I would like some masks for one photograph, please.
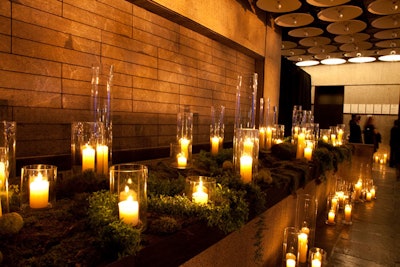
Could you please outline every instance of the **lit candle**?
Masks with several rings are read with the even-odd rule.
[[[207,193],[203,191],[203,183],[201,179],[197,187],[197,191],[196,191],[192,194],[192,198],[195,203],[202,204],[207,204],[208,200],[208,195]]]
[[[308,235],[305,233],[303,232],[298,235],[298,240],[299,258],[299,262],[302,263],[306,263],[307,259],[308,244]]]
[[[367,192],[366,193],[366,201],[371,201],[372,197],[372,195],[370,191],[369,191]]]
[[[290,253],[286,253],[286,260],[289,259],[296,260],[296,255],[293,255],[295,254],[288,252]]]
[[[0,217],[2,217],[2,211],[1,200],[0,203]]]
[[[333,197],[332,200],[331,208],[333,211],[337,211],[338,199],[337,197]]]
[[[284,142],[280,139],[276,139],[275,142],[275,144],[280,144]]]
[[[126,185],[124,189],[124,191],[120,192],[119,199],[121,201],[127,200],[130,197],[132,197],[133,200],[137,200],[137,194],[134,190],[130,189],[128,185]]]
[[[344,130],[340,129],[338,131],[338,136],[337,137],[338,141],[338,145],[341,145],[342,143],[343,131]]]
[[[307,160],[311,161],[312,157],[312,149],[313,151],[312,147],[308,146],[304,148],[304,156]]]
[[[6,178],[6,171],[5,164],[4,162],[0,162],[0,188],[3,188],[5,186]]]
[[[334,147],[336,144],[336,134],[331,134],[331,143]]]
[[[337,191],[336,194],[338,198],[339,204],[339,209],[342,209],[344,204],[344,192],[342,191]]]
[[[119,202],[118,204],[119,208],[119,218],[125,222],[127,224],[131,224],[129,225],[135,226],[138,224],[139,218],[139,208],[138,201],[133,201],[133,199],[130,195],[127,200]]]
[[[346,204],[345,207],[345,222],[349,223],[350,221],[351,223],[351,214],[352,208],[350,204]]]
[[[322,142],[328,143],[329,139],[327,135],[323,135],[322,140],[324,141]]]
[[[375,156],[375,162],[378,163],[379,163],[379,156]]]
[[[260,127],[259,132],[259,141],[260,149],[264,149],[266,148],[265,143],[265,131],[266,131],[265,127]]]
[[[272,131],[271,127],[267,127],[266,132],[266,145],[267,149],[270,149],[272,145]]]
[[[362,180],[358,180],[358,181],[355,185],[355,197],[356,199],[360,198],[362,187]]]
[[[45,208],[48,206],[49,188],[49,182],[47,179],[47,177],[43,177],[41,173],[39,173],[38,176],[34,176],[30,178],[33,180],[30,184],[30,196],[29,194],[30,206],[32,208]]]
[[[82,149],[82,171],[88,170],[92,169],[93,171],[95,168],[95,150],[90,145],[86,144]]]
[[[333,224],[335,221],[335,212],[334,210],[330,210],[328,214],[328,223]]]
[[[375,186],[373,186],[370,191],[371,193],[371,198],[374,199],[376,198],[376,191]]]
[[[384,159],[380,159],[380,164],[384,164]]]
[[[220,139],[218,136],[215,136],[211,138],[211,153],[212,155],[216,155],[218,154]]]
[[[300,133],[298,136],[297,141],[297,149],[296,158],[301,158],[303,157],[305,141],[305,135],[304,133]]]
[[[301,228],[301,232],[306,234],[308,236],[310,232],[310,229],[307,227],[305,226]]]
[[[182,153],[178,154],[177,159],[178,166],[179,168],[183,168],[187,166],[187,158],[183,155],[185,154]]]
[[[252,178],[252,157],[247,155],[243,155],[240,159],[240,174],[242,179],[244,183],[248,183],[251,182]]]
[[[385,165],[387,162],[387,154],[386,153],[382,156],[384,156],[383,160]]]
[[[296,261],[293,259],[287,259],[286,262],[286,267],[295,267],[296,265]]]
[[[186,138],[181,138],[180,141],[181,148],[181,152],[185,158],[188,158],[189,156],[189,145],[190,141]]]
[[[321,260],[317,259],[313,259],[311,263],[311,267],[321,267]]]
[[[98,174],[107,174],[108,172],[108,146],[104,145],[97,145],[96,150],[96,158],[97,162],[96,163],[97,167],[96,169]]]

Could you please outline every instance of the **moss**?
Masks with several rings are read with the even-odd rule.
[[[22,228],[24,224],[24,220],[20,214],[15,212],[10,212],[12,213],[7,213],[0,217],[0,235],[13,235],[18,233]]]

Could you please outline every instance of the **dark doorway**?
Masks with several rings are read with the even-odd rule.
[[[315,86],[314,112],[314,116],[315,122],[319,123],[320,129],[327,129],[332,126],[343,123],[343,113],[344,91],[344,86]]]

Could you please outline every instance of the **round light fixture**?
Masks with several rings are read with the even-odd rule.
[[[377,59],[374,57],[366,56],[362,56],[361,53],[358,53],[356,57],[350,58],[348,60],[349,62],[354,63],[366,63],[375,61]]]
[[[394,50],[389,53],[391,54],[380,56],[378,59],[381,61],[400,61],[400,54],[396,54],[396,51]]]
[[[325,65],[335,65],[342,64],[346,62],[346,60],[342,58],[326,58],[328,59],[321,60],[321,63]]]
[[[303,61],[298,61],[296,64],[297,66],[302,67],[310,66],[314,66],[319,64],[319,61],[315,60],[307,60]]]

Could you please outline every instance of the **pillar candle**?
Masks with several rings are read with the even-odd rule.
[[[296,158],[301,158],[303,157],[305,142],[305,135],[304,133],[300,133],[298,136],[297,141],[297,149]]]
[[[177,159],[177,163],[179,168],[185,168],[187,165],[187,158],[182,154],[184,153],[180,153],[179,155],[178,153]]]
[[[181,148],[181,152],[184,156],[187,159],[189,156],[189,145],[190,141],[186,138],[181,138],[180,141]]]
[[[349,223],[350,221],[351,223],[351,216],[352,208],[350,204],[346,204],[345,207],[345,211],[344,209],[345,215],[345,222]]]
[[[0,203],[0,218],[2,215],[2,209],[1,200]]]
[[[253,142],[250,138],[246,138],[243,143],[243,154],[252,155],[253,153],[253,146],[254,146]]]
[[[128,197],[128,199],[124,201],[122,201],[118,203],[119,209],[119,215],[120,219],[124,221],[124,223],[129,224],[133,226],[137,226],[139,219],[139,208],[138,201],[133,201],[132,197]]]
[[[244,183],[248,183],[251,182],[252,178],[252,161],[253,161],[252,157],[247,155],[243,155],[240,159],[240,174],[242,179]]]
[[[0,162],[0,189],[2,189],[6,184],[6,171],[5,164],[4,162]]]
[[[321,261],[318,259],[313,259],[311,263],[311,267],[321,267]]]
[[[299,258],[299,262],[302,263],[306,263],[307,259],[308,243],[308,235],[305,233],[300,233],[298,236],[298,242]]]
[[[265,132],[266,131],[265,127],[260,127],[259,132],[259,141],[260,149],[266,149],[266,145],[265,141],[266,137]]]
[[[327,135],[323,135],[322,140],[326,143],[328,143],[329,139]]]
[[[95,168],[95,151],[92,146],[91,146],[87,144],[82,148],[82,171],[88,170],[92,169],[93,171]]]
[[[213,136],[211,139],[211,153],[212,155],[216,155],[218,154],[220,139],[218,136]]]
[[[106,175],[108,172],[108,146],[104,145],[97,145],[96,150],[96,170],[98,174],[102,174]]]
[[[30,187],[29,198],[30,207],[35,209],[36,208],[45,208],[48,206],[49,192],[49,182],[47,179],[47,177],[43,177],[41,173],[40,173],[36,176],[31,177]]]
[[[334,210],[330,210],[328,214],[328,223],[332,224],[335,223],[335,212]]]
[[[372,195],[370,191],[369,191],[367,192],[366,193],[366,201],[371,201],[372,199]]]
[[[331,134],[331,143],[334,147],[336,144],[336,135],[335,134]]]
[[[333,197],[332,200],[331,208],[333,211],[337,211],[338,207],[338,199],[337,197]]]
[[[338,141],[338,145],[341,145],[342,144],[343,132],[343,131],[344,130],[340,129],[338,131],[338,136],[337,137]]]
[[[304,148],[304,156],[307,160],[311,161],[312,157],[312,148],[308,146]]]
[[[266,132],[266,148],[269,149],[271,148],[272,144],[272,131],[271,127],[267,127]]]
[[[373,186],[370,191],[371,193],[371,198],[374,199],[376,198],[376,191],[374,186]]]
[[[296,261],[293,259],[287,259],[286,262],[286,267],[295,267],[296,265]]]

